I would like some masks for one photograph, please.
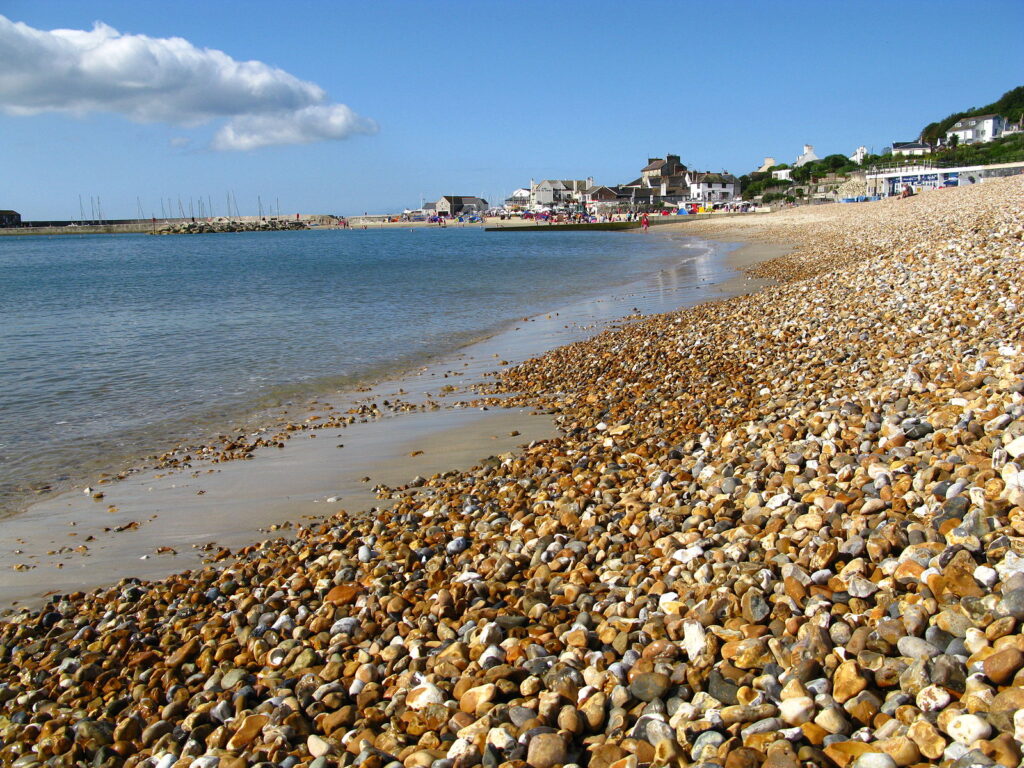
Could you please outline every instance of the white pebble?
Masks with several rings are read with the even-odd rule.
[[[992,588],[996,583],[998,579],[998,573],[992,568],[985,565],[981,565],[976,568],[973,573],[973,577],[987,588]]]
[[[972,714],[964,714],[951,719],[947,727],[947,732],[955,741],[968,746],[981,739],[988,738],[992,730],[990,725],[982,718]]]
[[[1024,455],[1024,435],[1018,437],[1005,446],[1005,449],[1008,454],[1015,459],[1023,455]]]
[[[852,764],[852,768],[897,768],[897,764],[893,758],[887,754],[882,752],[870,752],[862,755],[855,760]]]
[[[951,702],[951,695],[944,689],[935,685],[929,685],[921,690],[916,697],[916,703],[919,709],[926,712],[938,711],[943,709]]]
[[[810,721],[814,715],[815,709],[814,701],[809,697],[801,696],[783,700],[779,706],[780,716],[783,721],[790,725],[800,725]]]

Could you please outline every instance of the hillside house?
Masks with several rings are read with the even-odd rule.
[[[952,125],[946,135],[947,143],[955,135],[959,144],[985,143],[1001,137],[1003,135],[1006,121],[1001,115],[990,114],[961,119]]]
[[[929,145],[921,141],[899,142],[894,141],[891,150],[893,156],[923,156],[931,153],[933,148]]]
[[[1006,122],[1003,127],[1000,138],[1015,134],[1021,133],[1024,128],[1022,128],[1022,121],[1015,123]]]
[[[808,163],[816,161],[820,159],[814,152],[814,148],[813,145],[803,145],[803,151],[794,162],[794,167],[799,167]]]

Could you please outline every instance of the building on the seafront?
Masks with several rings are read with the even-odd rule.
[[[511,193],[504,201],[504,205],[506,209],[518,211],[523,210],[529,207],[531,195],[529,189],[525,188],[518,188]]]
[[[740,184],[737,178],[727,173],[711,173],[687,172],[687,184],[689,188],[689,200],[697,202],[729,202],[740,196]]]
[[[435,214],[439,216],[452,216],[478,214],[483,213],[488,207],[487,201],[482,198],[474,196],[459,196],[448,195],[440,197],[435,204]]]
[[[1005,133],[1006,119],[999,114],[988,114],[965,118],[954,123],[946,133],[947,143],[955,135],[959,144],[985,143],[1001,137]]]
[[[918,140],[907,142],[899,142],[893,141],[891,149],[891,154],[895,156],[923,156],[929,154],[933,151],[933,147],[926,143]]]
[[[21,214],[12,210],[0,210],[0,227],[16,227],[21,226]]]
[[[802,153],[801,153],[794,162],[794,167],[799,167],[808,163],[816,161],[820,159],[814,152],[814,145],[804,144]]]
[[[772,180],[785,180],[792,181],[792,168],[785,168],[771,171]]]
[[[627,191],[631,198],[648,198],[653,205],[654,197],[660,198],[662,202],[683,200],[688,196],[687,166],[681,162],[679,155],[668,154],[663,158],[648,158],[647,163],[641,170],[641,177],[620,186]]]
[[[667,154],[665,158],[648,158],[648,163],[641,171],[641,179],[644,187],[655,187],[666,183],[671,185],[671,180],[684,174],[688,169],[681,161],[679,155]]]
[[[951,167],[939,167],[928,161],[915,165],[896,168],[882,168],[870,171],[866,175],[867,195],[886,197],[901,194],[906,186],[916,192],[981,183],[988,179],[1024,174],[1024,161],[998,164]]]
[[[713,202],[729,202],[740,195],[740,181],[726,172],[718,173],[694,171],[683,164],[678,155],[667,154],[665,158],[648,158],[648,163],[641,171],[640,177],[618,188],[627,194],[631,202],[653,205],[660,203]]]
[[[602,185],[596,185],[585,191],[583,200],[586,204],[611,203],[615,203],[622,199],[626,199],[629,196],[624,194],[618,189]]]
[[[538,183],[531,179],[529,207],[536,209],[543,207],[563,207],[580,204],[587,189],[595,185],[593,177],[585,179],[545,179]]]
[[[850,157],[849,155],[849,160],[858,164],[861,164],[868,153],[868,149],[863,145],[858,147],[854,153]]]

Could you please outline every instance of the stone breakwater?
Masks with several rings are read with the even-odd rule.
[[[259,221],[236,221],[222,220],[200,221],[166,224],[152,233],[159,235],[184,234],[200,234],[246,232],[303,230],[308,229],[307,223],[303,221],[281,220],[274,219]]]
[[[12,765],[209,766],[531,766],[790,768],[801,766],[1018,765],[1024,736],[1024,392],[1020,276],[1024,271],[1024,180],[1016,179],[896,201],[772,215],[761,232],[803,244],[796,252],[760,270],[785,282],[761,293],[634,322],[505,371],[486,392],[555,412],[563,436],[485,462],[470,472],[439,475],[387,492],[388,505],[297,530],[297,535],[222,555],[220,563],[153,583],[128,581],[93,593],[56,596],[42,610],[11,615],[0,630],[0,762]]]

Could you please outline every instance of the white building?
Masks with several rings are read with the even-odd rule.
[[[909,187],[915,192],[923,192],[946,187],[965,186],[983,182],[989,179],[1024,174],[1024,160],[1009,163],[942,168],[921,164],[909,167],[884,169],[867,173],[866,177],[867,191],[868,195],[891,196],[900,194],[905,187]]]
[[[689,188],[689,199],[693,201],[708,202],[725,202],[733,200],[740,195],[739,182],[735,177],[727,173],[705,173],[688,171],[686,175],[686,182]]]
[[[514,210],[520,210],[529,207],[531,196],[530,190],[525,188],[518,188],[512,192],[504,202],[505,207]]]
[[[864,158],[868,153],[867,147],[863,146],[859,146],[853,155],[849,156],[850,161],[861,164]]]
[[[775,170],[771,172],[772,180],[792,180],[792,169],[788,168],[785,169]]]
[[[1003,133],[1006,121],[1001,115],[990,114],[960,119],[947,131],[946,136],[947,142],[956,135],[959,144],[985,143],[1000,137]]]
[[[548,179],[535,184],[532,179],[529,194],[529,204],[531,208],[546,207],[556,207],[583,202],[583,196],[588,189],[594,186],[594,179],[591,177],[583,180],[554,180]]]
[[[932,153],[932,146],[920,141],[902,142],[897,142],[893,141],[891,152],[893,156],[922,156]]]
[[[820,159],[814,152],[813,145],[804,145],[802,154],[798,157],[794,163],[794,167],[799,167],[810,162],[816,161]]]

